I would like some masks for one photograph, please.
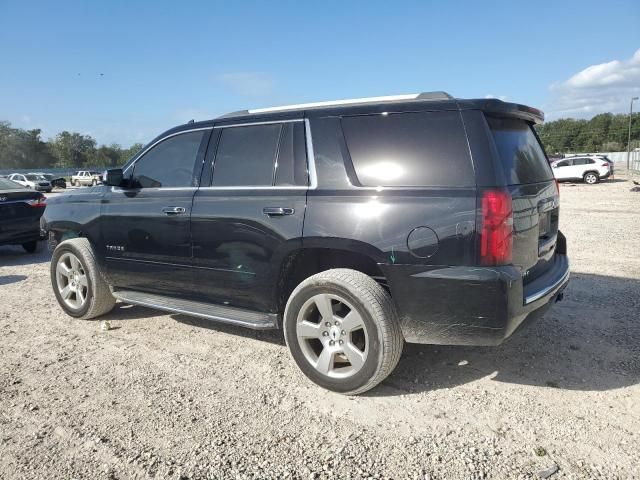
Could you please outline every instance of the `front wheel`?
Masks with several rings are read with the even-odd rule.
[[[305,375],[315,383],[327,389],[344,394],[354,395],[368,391],[386,378],[396,366],[400,358],[404,341],[390,294],[372,278],[360,272],[347,269],[333,269],[312,276],[303,281],[292,293],[285,309],[284,322],[285,339],[295,362]]]
[[[74,318],[89,319],[102,315],[112,310],[115,304],[115,300],[107,284],[99,271],[99,267],[95,259],[91,245],[86,238],[73,238],[60,243],[53,252],[50,269],[51,281],[54,292],[59,304],[66,313]]]
[[[593,184],[598,183],[599,179],[598,175],[592,172],[589,172],[585,174],[583,178],[585,183],[589,184]]]

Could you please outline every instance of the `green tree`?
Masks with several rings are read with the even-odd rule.
[[[57,160],[56,166],[61,167],[84,167],[91,163],[92,158],[95,158],[96,142],[91,136],[81,134],[74,132],[63,131],[57,135],[51,143],[51,148]]]
[[[40,137],[41,133],[41,129],[25,130],[11,127],[10,122],[0,122],[0,168],[28,168],[49,167],[53,165],[55,160],[49,149],[47,144]]]

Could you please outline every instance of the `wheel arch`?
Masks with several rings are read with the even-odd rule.
[[[282,315],[292,291],[305,279],[320,272],[337,268],[345,268],[355,270],[370,276],[388,290],[386,279],[377,258],[352,248],[347,248],[343,245],[330,244],[323,246],[312,246],[304,247],[291,251],[281,262],[274,287],[274,303],[277,313]]]

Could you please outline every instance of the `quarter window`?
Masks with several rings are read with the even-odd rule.
[[[197,179],[194,173],[195,164],[198,153],[205,131],[194,131],[173,136],[159,143],[141,157],[135,164],[133,174],[134,185],[144,188],[179,187],[189,187],[197,185]]]
[[[459,113],[446,111],[389,114],[343,117],[342,123],[345,139],[358,180],[363,186],[472,186],[476,183],[465,134]]]

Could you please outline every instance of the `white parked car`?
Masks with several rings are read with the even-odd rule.
[[[8,176],[8,178],[14,182],[31,189],[39,191],[51,192],[53,187],[49,181],[45,178],[40,175],[34,174],[23,174],[15,173]]]
[[[594,184],[601,180],[609,177],[612,173],[612,166],[609,161],[600,156],[577,156],[555,161],[551,163],[552,169],[555,177],[558,181],[579,180],[583,181],[588,184]]]
[[[71,184],[76,187],[83,186],[87,186],[96,185],[102,183],[102,177],[101,173],[92,171],[79,171],[71,176]]]

